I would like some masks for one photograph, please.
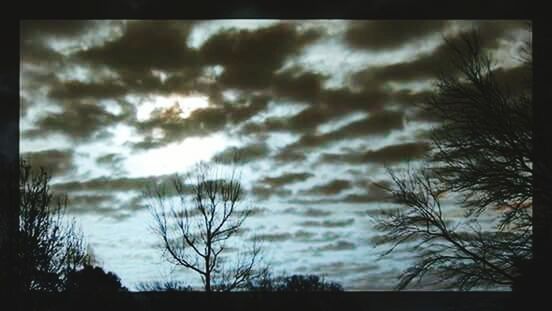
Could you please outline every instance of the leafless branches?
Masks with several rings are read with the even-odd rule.
[[[18,254],[18,272],[24,290],[40,290],[57,291],[62,290],[67,276],[70,272],[75,270],[87,262],[86,248],[82,236],[76,227],[74,221],[67,221],[65,217],[65,211],[67,204],[67,198],[54,197],[49,188],[50,176],[42,167],[39,171],[33,171],[27,162],[21,159],[20,172],[20,221],[19,232],[17,236]]]
[[[410,170],[401,175],[391,170],[388,171],[396,186],[392,193],[397,202],[408,207],[392,213],[386,213],[378,222],[377,229],[386,232],[386,238],[379,243],[388,243],[392,245],[384,255],[391,253],[401,244],[410,243],[413,251],[419,251],[418,262],[402,274],[397,288],[404,289],[414,281],[420,282],[430,270],[437,284],[450,288],[467,289],[475,287],[487,287],[495,285],[510,285],[518,275],[518,270],[514,263],[519,259],[527,258],[531,253],[531,229],[526,227],[505,231],[493,231],[485,230],[476,222],[471,222],[475,217],[467,217],[465,221],[448,219],[444,213],[441,198],[446,191],[435,182],[440,178],[428,169]]]
[[[520,276],[520,263],[532,257],[532,223],[533,171],[538,164],[533,159],[532,100],[531,82],[515,89],[500,83],[496,76],[492,58],[480,47],[478,34],[474,32],[460,36],[460,43],[448,41],[452,55],[451,62],[460,74],[441,74],[436,84],[436,92],[422,108],[439,119],[441,123],[432,133],[433,152],[428,162],[419,170],[408,169],[401,177],[395,170],[387,170],[396,187],[390,190],[396,202],[406,207],[394,213],[387,213],[376,226],[386,234],[385,242],[391,246],[384,256],[403,244],[411,244],[414,250],[419,251],[418,261],[401,275],[398,288],[405,288],[414,281],[420,282],[429,272],[435,283],[451,288],[466,289],[499,285],[512,285]],[[457,219],[447,218],[442,201],[445,195],[460,197],[456,202],[467,211],[464,218]],[[484,211],[502,215],[495,228],[489,225],[482,226],[478,221]],[[523,54],[530,57],[530,53]]]
[[[176,198],[171,198],[165,188],[161,186],[152,186],[147,189],[146,195],[150,200],[149,206],[155,221],[154,229],[162,241],[166,257],[171,263],[187,268],[199,274],[203,282],[205,291],[209,292],[213,290],[232,290],[242,285],[252,275],[254,266],[259,258],[260,249],[256,243],[248,253],[239,253],[234,266],[230,267],[223,258],[226,247],[226,242],[235,235],[251,213],[251,209],[242,204],[244,193],[239,180],[239,175],[234,168],[228,176],[222,176],[222,172],[215,166],[202,163],[197,166],[192,174],[183,179],[177,176],[173,179],[173,188]],[[183,181],[189,181],[188,185]]]

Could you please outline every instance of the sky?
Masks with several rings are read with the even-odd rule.
[[[212,162],[228,160],[239,154],[236,166],[247,195],[243,203],[256,211],[244,224],[244,231],[229,254],[249,244],[255,234],[263,240],[264,258],[275,272],[318,274],[342,284],[346,290],[390,290],[397,284],[399,274],[417,255],[407,249],[381,259],[379,255],[388,248],[374,245],[381,233],[374,230],[374,217],[382,210],[397,208],[375,183],[390,183],[385,169],[421,161],[430,149],[428,132],[438,121],[416,107],[435,91],[433,82],[440,71],[450,70],[443,38],[457,38],[460,33],[476,28],[480,30],[482,47],[496,57],[495,70],[505,84],[516,80],[516,56],[528,32],[524,21],[481,21],[407,20],[398,21],[294,20],[72,21],[21,21],[20,42],[20,152],[34,166],[45,166],[52,174],[52,190],[69,195],[68,213],[77,220],[96,260],[107,270],[116,273],[130,290],[141,282],[170,279],[198,286],[199,277],[164,261],[157,236],[151,230],[154,222],[142,193],[148,183],[167,183],[176,173],[186,174],[200,161]]]

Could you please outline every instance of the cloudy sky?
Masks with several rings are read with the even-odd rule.
[[[377,261],[378,254],[386,248],[373,246],[377,238],[372,217],[381,209],[394,208],[374,182],[386,182],[385,167],[420,160],[428,152],[427,133],[436,120],[417,111],[415,105],[432,93],[432,82],[439,70],[448,70],[443,39],[477,27],[481,30],[482,45],[497,57],[497,70],[507,82],[516,74],[515,55],[527,31],[522,21],[357,21],[327,20],[289,21],[265,20],[218,20],[214,21],[26,21],[21,23],[20,58],[20,151],[35,166],[46,166],[53,175],[53,190],[69,194],[69,213],[77,218],[95,256],[104,267],[120,276],[124,285],[133,289],[138,282],[172,278],[196,285],[200,281],[195,275],[173,267],[163,261],[156,237],[150,230],[153,221],[141,193],[148,181],[166,182],[174,173],[185,173],[197,162],[229,159],[236,153],[240,155],[238,164],[247,193],[246,203],[255,209],[239,242],[246,244],[254,233],[264,239],[265,257],[276,272],[321,274],[344,285],[346,289],[376,290],[393,288],[399,273],[416,255],[406,251]]]

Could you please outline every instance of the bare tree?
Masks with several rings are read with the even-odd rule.
[[[66,279],[69,273],[74,271],[88,262],[85,245],[81,233],[77,230],[74,220],[68,220],[65,213],[67,202],[67,197],[55,197],[49,187],[51,176],[42,168],[38,171],[33,170],[25,160],[20,160],[20,208],[19,231],[17,235],[17,266],[18,276],[23,290],[59,291],[64,289]]]
[[[176,204],[164,185],[147,187],[146,195],[150,202],[149,206],[155,221],[155,231],[161,239],[166,258],[172,263],[191,270],[199,274],[203,282],[205,291],[228,291],[239,288],[255,273],[255,265],[259,260],[260,248],[256,242],[249,251],[238,253],[234,262],[229,262],[228,258],[224,256],[228,241],[237,235],[244,222],[251,213],[251,209],[243,205],[244,193],[239,180],[239,175],[234,168],[227,176],[222,176],[222,170],[218,166],[201,163],[196,166],[194,171],[185,178],[177,176],[173,179],[172,190],[179,202]]]
[[[386,255],[402,244],[409,244],[412,251],[419,251],[419,259],[416,263],[401,274],[397,289],[404,289],[416,279],[418,285],[427,273],[431,272],[433,284],[449,288],[468,289],[475,287],[490,287],[498,285],[511,286],[520,275],[519,263],[531,256],[531,227],[525,225],[529,215],[521,211],[515,219],[522,220],[522,213],[526,218],[520,222],[522,226],[510,226],[508,230],[492,230],[492,227],[484,228],[475,217],[467,217],[463,219],[455,219],[448,217],[442,199],[448,191],[439,180],[443,177],[427,167],[415,170],[410,168],[402,174],[389,170],[395,186],[391,191],[396,202],[409,207],[392,212],[385,212],[376,227],[387,234],[378,243],[392,243],[392,247],[382,255]]]
[[[410,169],[402,176],[389,169],[389,173],[395,186],[391,191],[396,202],[408,207],[397,212],[385,215],[376,226],[387,234],[383,241],[393,243],[387,254],[391,252],[400,244],[414,243],[414,249],[423,249],[416,264],[403,272],[398,288],[406,288],[415,278],[419,281],[430,271],[436,282],[460,289],[496,285],[512,285],[521,275],[520,267],[532,257],[532,209],[534,164],[533,149],[531,70],[530,41],[525,46],[521,75],[517,85],[510,85],[499,79],[491,56],[481,48],[477,31],[459,36],[459,41],[446,40],[452,55],[451,62],[456,70],[439,75],[436,85],[436,93],[421,107],[439,120],[440,124],[433,130],[431,138],[434,148],[427,164],[417,171]],[[445,215],[441,201],[444,195],[460,197],[457,201],[466,211],[465,218],[459,221],[454,221]],[[477,220],[482,213],[490,211],[502,216],[495,227],[483,226]]]

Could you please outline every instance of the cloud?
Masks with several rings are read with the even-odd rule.
[[[315,221],[308,221],[300,222],[299,224],[300,226],[309,227],[324,227],[328,228],[345,227],[351,226],[354,222],[354,218],[350,218],[348,219],[331,221],[333,220]]]
[[[118,222],[131,217],[134,212],[145,209],[147,205],[141,204],[141,196],[136,196],[129,198],[131,199],[121,201],[112,193],[107,194],[98,192],[89,192],[85,194],[79,194],[69,193],[68,197],[67,212],[73,215],[92,215],[106,217]]]
[[[328,153],[322,153],[320,157],[320,161],[326,163],[339,163],[362,164],[368,163],[391,164],[402,162],[415,159],[420,159],[424,157],[430,149],[430,146],[425,142],[414,142],[408,143],[387,146],[377,150],[370,150],[363,152],[354,152],[342,154]]]
[[[322,93],[323,88],[322,84],[328,77],[321,73],[312,72],[306,71],[297,67],[293,67],[275,75],[272,84],[272,91],[275,97],[282,99],[290,99],[296,101],[308,102],[309,103],[319,97]]]
[[[31,165],[33,169],[38,169],[42,166],[50,175],[57,176],[64,175],[73,171],[76,167],[73,161],[74,160],[73,151],[68,149],[65,150],[49,149],[41,151],[33,152],[28,152],[21,155],[23,159],[28,160]]]
[[[357,248],[356,244],[355,244],[351,242],[341,240],[336,242],[328,244],[317,248],[313,250],[318,251],[338,251],[349,250],[353,250]]]
[[[52,184],[52,188],[59,191],[104,191],[102,192],[135,191],[140,192],[146,189],[147,186],[153,183],[160,185],[167,185],[171,184],[174,175],[162,175],[158,176],[154,176],[133,178],[128,177],[118,178],[100,177],[83,181],[74,181]]]
[[[317,30],[299,31],[295,24],[282,22],[275,25],[254,30],[239,30],[234,28],[221,31],[211,36],[200,48],[200,53],[204,63],[214,65],[222,65],[224,70],[219,80],[226,87],[246,90],[266,88],[270,85],[274,72],[280,68],[288,58],[299,53],[304,46],[312,42],[321,36],[321,32]]]
[[[390,81],[416,81],[433,79],[437,78],[440,72],[445,72],[454,73],[458,70],[451,65],[451,58],[455,55],[451,48],[447,43],[443,43],[431,51],[417,56],[417,57],[408,61],[382,66],[371,66],[352,75],[351,79],[354,84],[359,86],[376,84],[382,85]],[[483,48],[490,49],[495,49],[499,47],[500,38],[510,31],[516,29],[520,29],[522,24],[518,22],[504,22],[498,21],[488,22],[482,21],[474,24],[479,31],[480,37],[480,43]],[[451,44],[461,47],[463,46],[460,36],[467,33],[466,29],[448,37]]]
[[[122,155],[115,153],[110,153],[106,154],[97,158],[96,161],[97,164],[103,165],[105,164],[112,165],[115,163],[119,163],[124,160],[124,157]]]
[[[97,83],[83,82],[76,80],[71,80],[69,81],[57,81],[57,83],[52,83],[51,87],[48,94],[51,98],[59,100],[68,100],[91,99],[105,99],[121,97],[127,93],[129,89],[116,81],[105,81]]]
[[[74,140],[85,140],[102,138],[108,135],[106,128],[126,120],[131,117],[130,112],[117,115],[105,110],[98,102],[89,100],[83,100],[79,101],[64,101],[61,106],[62,112],[53,112],[39,118],[36,122],[34,128],[27,130],[22,133],[25,138],[34,139],[46,137],[53,133],[57,133],[62,134]]]
[[[297,215],[307,217],[325,217],[331,215],[332,213],[331,211],[321,210],[322,209],[308,208],[291,207],[284,210],[283,209],[283,213],[288,214]]]
[[[277,153],[272,159],[275,161],[283,163],[290,162],[300,162],[306,160],[306,156],[304,152],[294,151],[289,151],[285,150],[285,151]]]
[[[260,240],[262,241],[275,242],[279,242],[286,241],[292,238],[292,235],[288,232],[284,232],[286,233],[272,233],[260,234],[255,237],[255,238]],[[249,239],[253,241],[254,238]]]
[[[69,204],[82,205],[100,205],[113,199],[114,199],[114,196],[110,194],[87,194],[85,195],[73,195],[69,196],[68,200]]]
[[[347,189],[351,188],[351,183],[347,180],[340,179],[336,179],[325,184],[315,186],[310,189],[304,191],[304,193],[310,194],[321,195],[333,195],[338,194]]]
[[[293,238],[295,241],[306,242],[310,241],[310,239],[317,235],[316,234],[312,232],[300,230],[299,230],[294,233]]]
[[[246,122],[240,133],[246,135],[259,133],[280,132],[290,132],[296,134],[309,134],[314,135],[320,125],[338,119],[356,112],[376,112],[381,110],[396,94],[377,88],[366,87],[358,91],[354,91],[348,88],[324,89],[318,97],[309,102],[309,106],[298,113],[290,117],[269,117],[261,123],[253,122]],[[372,129],[369,126],[363,130],[367,133],[371,130],[375,135],[378,131],[375,125]],[[359,129],[351,129],[362,131],[362,126],[357,125]],[[318,139],[315,137],[308,136],[312,139]],[[380,117],[386,116],[384,112]],[[332,139],[331,135],[328,139]]]
[[[292,191],[288,189],[279,188],[275,189],[269,186],[263,185],[256,185],[251,188],[250,192],[255,196],[260,199],[266,200],[274,196],[279,197],[284,197],[292,195]]]
[[[73,38],[81,35],[92,28],[97,25],[97,21],[75,20],[22,20],[20,23],[20,34],[21,38],[28,38],[42,36],[57,38]]]
[[[223,161],[234,160],[237,162],[242,164],[254,161],[265,159],[270,153],[270,149],[266,142],[257,142],[259,143],[254,143],[241,147],[229,147],[218,153],[213,157],[213,161]]]
[[[403,118],[405,113],[401,111],[383,111],[376,112],[368,117],[351,123],[340,128],[334,131],[323,134],[305,134],[297,141],[283,148],[282,153],[289,153],[295,150],[303,150],[307,148],[319,148],[331,143],[342,141],[346,139],[350,139],[377,135],[378,136],[388,134],[390,131],[402,129],[404,126]]]
[[[382,203],[389,202],[392,200],[392,196],[382,187],[389,188],[393,186],[389,181],[385,180],[376,181],[368,180],[360,180],[354,184],[364,191],[359,194],[350,194],[346,196],[342,199],[342,202],[353,203],[373,203],[377,202]]]
[[[130,79],[141,79],[144,74],[148,75],[153,70],[175,72],[183,68],[197,67],[199,63],[199,56],[195,50],[187,46],[187,37],[193,26],[193,22],[155,21],[129,21],[124,27],[124,33],[116,39],[107,41],[103,44],[76,53],[75,58],[84,62],[95,65],[105,66],[123,75],[125,80]]]
[[[518,95],[522,92],[529,90],[531,90],[532,81],[532,77],[530,68],[526,65],[521,65],[515,67],[506,69],[504,68],[499,68],[493,71],[493,73],[500,86],[506,91],[513,95]]]
[[[94,21],[74,20],[24,20],[20,22],[20,58],[22,62],[40,65],[50,65],[54,63],[62,62],[62,55],[57,52],[48,44],[48,40],[55,39],[73,39],[93,29],[98,23]]]
[[[213,106],[195,110],[186,118],[181,117],[182,110],[178,104],[176,104],[168,108],[158,109],[152,112],[150,119],[142,122],[137,122],[133,124],[139,133],[146,136],[141,142],[135,143],[131,146],[136,149],[145,149],[153,147],[157,147],[189,137],[206,136],[224,129],[228,126],[240,123],[250,118],[267,107],[268,101],[268,97],[264,96],[253,96],[247,99],[240,99],[236,102],[226,103],[220,106]],[[157,129],[162,131],[164,137],[157,139],[153,138],[153,131]]]
[[[326,235],[319,238],[314,238],[318,235],[314,232],[299,230],[292,234],[288,232],[278,233],[270,233],[258,235],[249,240],[253,240],[256,238],[262,240],[262,241],[273,242],[293,241],[298,242],[324,242],[331,241],[333,237],[335,240],[337,237],[330,235]]]
[[[424,20],[391,20],[387,21],[351,21],[348,29],[345,34],[345,40],[348,45],[354,48],[366,49],[375,51],[379,51],[399,48],[407,43],[418,40],[423,39],[432,34],[437,33],[443,30],[447,24],[447,21]]]
[[[302,172],[304,173],[286,173],[279,176],[273,177],[266,177],[260,180],[260,183],[265,184],[272,187],[281,187],[286,185],[304,181],[314,176],[312,173]]]

